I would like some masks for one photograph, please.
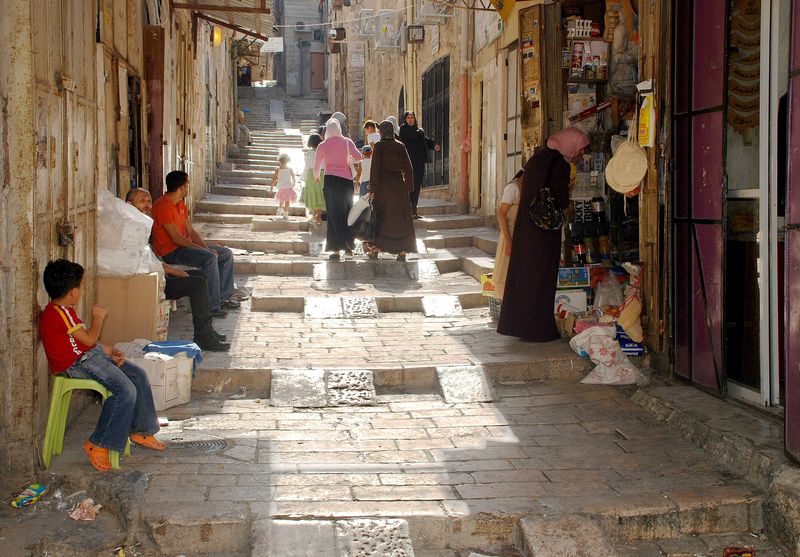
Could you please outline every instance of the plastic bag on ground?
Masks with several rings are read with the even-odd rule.
[[[98,275],[123,277],[154,272],[163,273],[163,267],[150,248],[149,241],[153,220],[131,205],[117,198],[105,189],[100,189],[98,200]]]
[[[581,332],[572,338],[569,343],[575,353],[582,357],[589,357],[589,349],[591,341],[594,336],[605,336],[611,338],[612,340],[616,338],[616,327],[612,325],[597,326],[589,328]]]
[[[591,336],[585,344],[585,348],[591,360],[597,366],[580,382],[584,384],[625,385],[643,383],[647,380],[636,366],[631,363],[623,352],[618,341],[609,336],[598,334]],[[586,331],[588,333],[599,329],[595,327]]]

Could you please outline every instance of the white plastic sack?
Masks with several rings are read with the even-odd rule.
[[[626,385],[644,382],[645,378],[636,366],[631,363],[623,352],[618,341],[604,334],[596,334],[591,336],[585,344],[585,348],[591,360],[597,366],[580,382],[585,384]]]
[[[356,201],[351,209],[348,214],[347,222],[348,226],[352,226],[356,222],[363,211],[370,205],[370,198],[366,195],[360,198]]]
[[[163,267],[150,249],[149,239],[153,223],[152,219],[131,205],[117,198],[105,189],[99,191],[98,212],[98,275],[103,276],[123,277],[154,272],[163,273]]]
[[[594,336],[604,336],[612,339],[612,340],[616,338],[616,327],[612,326],[599,326],[597,327],[592,327],[583,331],[572,338],[569,343],[575,353],[582,357],[589,357],[589,348],[591,340]]]
[[[600,282],[595,289],[594,308],[602,309],[608,306],[614,307],[618,307],[622,305],[625,299],[623,287],[616,278],[609,275]]]

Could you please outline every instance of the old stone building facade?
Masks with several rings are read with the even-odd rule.
[[[131,187],[145,187],[160,196],[166,171],[185,169],[196,186],[192,195],[200,197],[232,140],[235,80],[231,25],[242,24],[254,28],[253,21],[263,17],[265,31],[272,29],[268,14],[228,17],[215,29],[204,13],[174,8],[165,0],[90,1],[12,0],[4,2],[0,27],[9,44],[0,54],[0,319],[5,329],[0,335],[0,468],[13,474],[28,473],[35,468],[47,413],[48,389],[47,364],[36,333],[38,314],[47,301],[40,277],[46,261],[63,256],[84,265],[87,273],[86,294],[78,313],[85,316],[93,303],[97,237],[97,196],[102,188],[122,197]]]

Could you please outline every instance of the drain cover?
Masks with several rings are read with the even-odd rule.
[[[171,441],[168,446],[170,451],[192,452],[198,454],[214,454],[226,449],[227,443],[225,440],[216,439],[212,440],[184,441]]]

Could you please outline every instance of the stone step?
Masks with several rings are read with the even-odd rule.
[[[213,194],[220,195],[229,195],[238,196],[257,197],[274,198],[275,192],[270,188],[262,184],[258,185],[246,184],[221,183],[211,188]]]
[[[218,171],[218,178],[230,181],[233,181],[240,178],[244,179],[249,178],[267,179],[271,180],[275,172],[271,172],[265,169],[246,169],[236,168],[232,170],[222,169]]]
[[[311,228],[308,220],[304,218],[299,219],[295,218],[284,219],[280,217],[263,217],[259,216],[252,219],[251,230],[255,232],[266,231],[276,231],[280,232],[285,231],[297,231],[308,232]],[[270,191],[271,195],[268,197],[274,197],[274,193]]]
[[[423,230],[443,230],[481,227],[486,225],[486,217],[474,215],[446,215],[448,216],[425,217],[414,222],[416,228]]]
[[[366,317],[375,317],[380,313],[421,313],[428,317],[463,317],[463,309],[470,309],[488,305],[487,298],[483,297],[480,291],[466,292],[448,295],[442,294],[431,295],[415,294],[368,296],[355,292],[345,296],[311,297],[284,295],[273,295],[268,291],[253,291],[252,310],[273,313],[301,313],[310,318],[348,319]]]
[[[240,214],[231,214],[211,213],[197,212],[192,217],[193,221],[204,223],[231,224],[238,224],[249,225],[253,219],[252,215]]]
[[[255,171],[264,172],[270,174],[274,174],[274,171],[278,168],[278,164],[277,160],[273,161],[261,161],[253,159],[241,159],[242,162],[234,162],[232,170]]]
[[[698,490],[670,492],[659,501],[650,493],[614,497],[616,501],[608,497],[563,498],[559,505],[546,515],[537,514],[522,518],[518,527],[524,553],[528,557],[542,557],[559,554],[570,555],[625,555],[612,550],[614,546],[621,547],[641,540],[684,539],[688,535],[722,534],[729,532],[760,532],[763,528],[763,496],[752,487],[745,484],[735,484]],[[721,551],[712,553],[687,550],[679,555],[721,555]],[[630,556],[650,555],[633,551]]]
[[[295,238],[277,239],[266,239],[223,237],[213,235],[206,238],[212,242],[219,242],[231,248],[257,252],[284,253],[305,254],[312,253],[320,253],[322,241],[318,240],[314,241],[310,234],[305,234],[309,238],[303,238],[304,233],[299,233]]]
[[[237,275],[258,275],[319,277],[321,268],[328,269],[332,265],[341,266],[340,274],[345,277],[366,277],[368,262],[361,259],[343,260],[337,263],[327,261],[320,261],[318,256],[311,257],[306,255],[301,255],[289,257],[276,255],[255,256],[246,254],[235,257],[235,271]],[[463,266],[463,258],[446,255],[436,254],[436,258],[423,260],[436,265],[439,273],[443,274],[461,271]],[[381,258],[377,261],[387,264],[400,264],[390,259]],[[479,280],[479,274],[477,277],[465,270],[466,274],[472,276],[475,280]],[[407,267],[413,267],[414,261],[405,263]],[[491,265],[486,269],[482,269],[485,273],[491,270]],[[262,217],[252,217],[255,226],[255,220]],[[282,223],[284,219],[275,219]]]
[[[192,382],[192,393],[219,392],[240,392],[243,386],[247,391],[268,399],[273,368],[265,366],[263,359],[238,357],[220,353],[204,353],[204,360]],[[578,381],[592,369],[592,364],[571,352],[568,347],[564,354],[544,360],[523,362],[510,358],[482,364],[487,376],[495,383],[503,381]],[[439,387],[435,363],[427,365],[411,363],[398,363],[368,364],[358,367],[372,372],[375,386],[379,393],[407,390],[418,392],[436,393]],[[466,360],[463,365],[471,365]]]
[[[223,176],[218,176],[218,185],[260,185],[264,187],[272,181],[272,176],[266,174],[262,177],[248,173],[251,175],[236,175],[227,177]],[[264,195],[256,195],[260,197]]]
[[[252,535],[253,541],[251,557],[286,557],[293,556],[326,557],[384,556],[401,557],[415,557],[408,522],[401,519],[385,519],[363,518],[331,520],[317,520],[312,518],[300,519],[262,519],[254,522]]]
[[[163,555],[194,554],[210,554],[229,555],[238,553],[250,554],[250,514],[247,505],[226,501],[197,501],[190,505],[185,502],[174,503],[164,500],[157,504],[142,505],[143,523],[148,527],[150,538],[157,544]]]
[[[454,230],[450,231],[446,234],[431,234],[419,235],[424,241],[428,248],[439,249],[448,249],[474,247],[492,255],[496,252],[498,234],[496,230],[483,227],[484,228],[462,229]]]
[[[423,216],[443,214],[457,214],[461,211],[456,203],[444,202],[437,200],[429,200],[421,198],[418,207],[418,213]]]
[[[197,212],[230,214],[249,215],[277,215],[278,204],[272,199],[268,199],[253,197],[220,196],[212,194],[203,200],[196,203],[195,208]],[[305,216],[306,212],[304,207],[294,206],[289,209],[293,216]]]

